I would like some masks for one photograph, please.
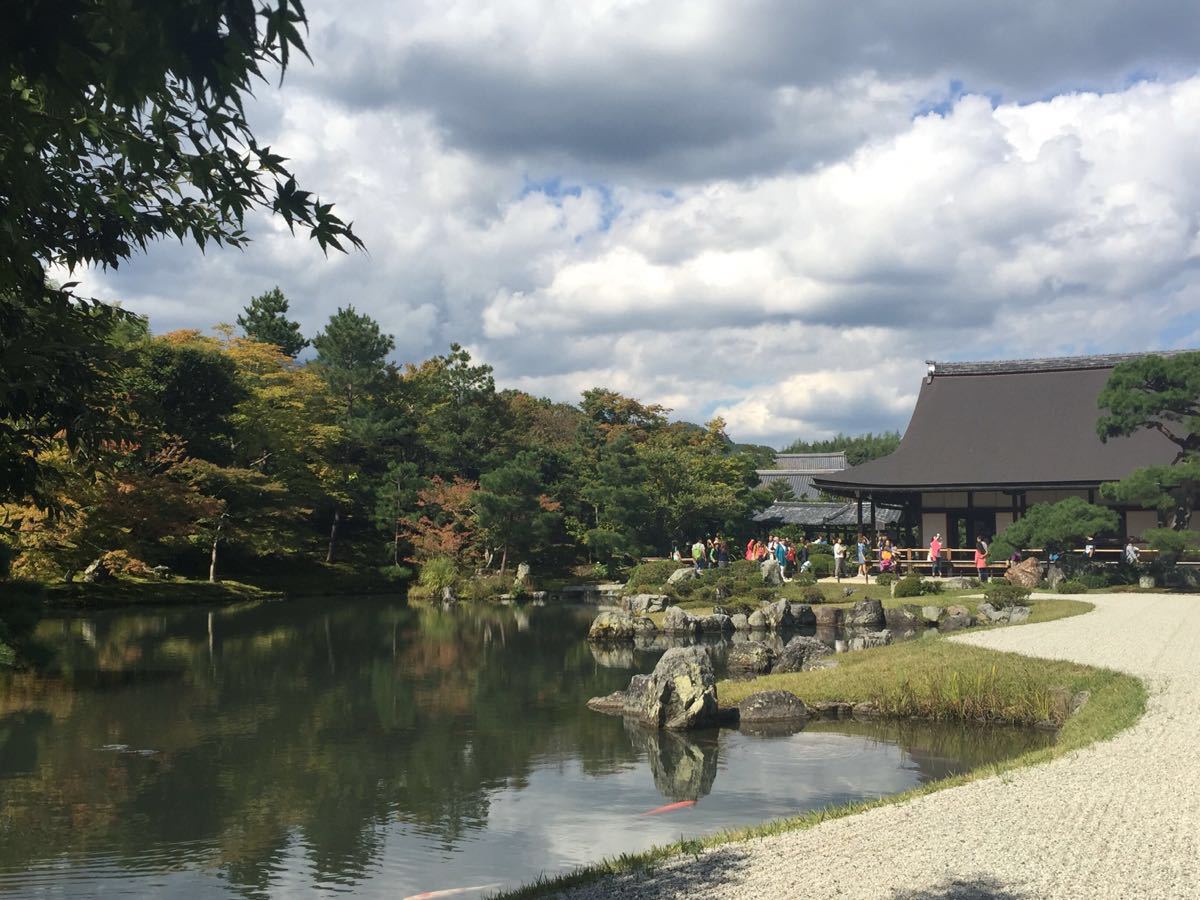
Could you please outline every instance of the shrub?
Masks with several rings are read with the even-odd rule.
[[[802,595],[803,602],[810,604],[820,604],[826,601],[824,593],[819,586],[813,585],[805,588]]]
[[[503,575],[496,573],[488,575],[478,576],[466,581],[462,588],[463,598],[478,602],[486,601],[506,593],[515,593],[516,589],[512,575],[507,574]]]
[[[731,562],[728,570],[733,577],[740,580],[752,577],[759,577],[760,573],[759,564],[752,560],[739,559]]]
[[[610,568],[607,564],[598,562],[591,567],[589,574],[590,577],[597,580],[606,580],[611,577]]]
[[[1000,580],[994,580],[988,582],[984,589],[985,599],[995,607],[1000,608],[1021,605],[1028,601],[1031,594],[1031,589]]]
[[[677,596],[685,598],[691,597],[700,586],[698,579],[686,579],[674,585]],[[628,591],[628,587],[625,589]]]
[[[767,586],[752,588],[751,594],[758,602],[769,602],[774,600],[778,589]]]
[[[887,586],[897,581],[897,577],[891,572],[884,572],[876,575],[876,583],[881,586]]]
[[[818,555],[832,557],[833,551],[832,545],[823,543],[819,544],[810,544],[809,547],[810,558]]]
[[[1060,583],[1057,589],[1057,593],[1064,594],[1079,594],[1086,593],[1088,589],[1087,585],[1083,581],[1076,579],[1071,580],[1065,580]]]
[[[1075,580],[1082,584],[1086,589],[1102,589],[1108,586],[1108,580],[1103,574],[1096,572],[1089,572],[1080,576]]]
[[[893,595],[897,598],[908,598],[921,596],[925,591],[925,586],[919,575],[911,574],[903,577],[896,582]]]
[[[941,594],[943,590],[943,586],[941,582],[929,580],[921,580],[922,592],[925,594]]]
[[[104,553],[100,558],[101,565],[114,577],[127,576],[141,578],[149,578],[154,576],[150,567],[144,562],[132,556],[125,550],[114,550]]]
[[[810,586],[816,584],[816,578],[809,572],[804,572],[793,577],[792,583],[802,587]]]
[[[810,571],[815,578],[828,577],[833,574],[833,560],[831,555],[810,555],[811,568]]]
[[[675,570],[682,565],[672,560],[656,560],[642,563],[632,569],[623,592],[629,594],[643,593],[645,588],[660,589]]]
[[[458,577],[458,568],[455,560],[447,557],[438,557],[429,560],[422,565],[418,581],[419,585],[435,596],[440,595],[446,587],[452,587]]]

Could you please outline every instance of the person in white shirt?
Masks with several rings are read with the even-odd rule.
[[[839,581],[845,574],[845,566],[846,548],[840,537],[835,540],[833,547],[834,567],[834,575]]]
[[[1125,560],[1128,564],[1135,565],[1139,562],[1140,556],[1140,552],[1133,542],[1133,537],[1128,539],[1124,552]]]

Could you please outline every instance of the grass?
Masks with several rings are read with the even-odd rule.
[[[1086,746],[1109,739],[1135,723],[1145,710],[1147,692],[1140,679],[1110,670],[971,647],[935,638],[844,655],[834,669],[759,678],[749,683],[721,682],[718,690],[723,703],[731,703],[753,691],[781,686],[812,702],[823,699],[881,701],[898,709],[926,709],[932,716],[1036,720],[1061,693],[1090,692],[1090,700],[1063,724],[1053,745],[924,785],[906,792],[874,800],[823,808],[797,816],[664,845],[636,854],[621,854],[558,876],[546,877],[498,896],[512,900],[541,897],[611,875],[628,873],[651,874],[655,868],[680,856],[695,855],[719,845],[796,831],[882,806],[903,803],[932,792],[1052,760]],[[1035,608],[1046,606],[1056,619],[1086,611],[1091,605],[1075,601],[1036,601]]]
[[[116,580],[92,584],[78,582],[43,584],[16,582],[4,585],[5,596],[38,599],[47,607],[96,609],[126,606],[156,606],[202,604],[220,604],[281,598],[282,593],[235,581],[209,582],[179,579],[169,581],[123,577]]]

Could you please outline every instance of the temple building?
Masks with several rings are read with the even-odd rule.
[[[1101,503],[1098,488],[1102,483],[1121,479],[1142,466],[1171,463],[1178,448],[1157,431],[1146,430],[1102,443],[1097,433],[1098,397],[1115,365],[1139,354],[970,363],[929,363],[910,423],[895,453],[857,466],[812,476],[815,490],[850,499],[865,530],[872,531],[885,510],[899,517],[900,527],[923,546],[939,531],[949,547],[971,547],[977,537],[991,538],[1021,516],[1030,505],[1077,497]],[[1109,536],[1112,541],[1135,537],[1158,523],[1155,510],[1120,508],[1121,534]]]
[[[784,453],[776,455],[774,468],[756,470],[760,485],[765,487],[777,483],[786,484],[793,494],[790,499],[777,501],[754,517],[754,521],[768,526],[779,525],[799,526],[812,535],[823,534],[833,531],[843,532],[858,526],[858,504],[854,501],[825,499],[814,483],[814,479],[840,472],[848,468],[845,451],[828,453]],[[882,526],[897,524],[901,515],[899,510],[881,508],[876,511],[876,524]]]

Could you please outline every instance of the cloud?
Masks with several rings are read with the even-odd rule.
[[[1060,3],[1002,7],[773,4],[674,4],[610,0],[605,3],[424,4],[313,10],[313,70],[295,69],[281,91],[263,91],[252,111],[262,138],[290,158],[301,181],[353,219],[370,252],[325,258],[313,243],[260,216],[250,224],[256,242],[242,253],[163,243],[116,273],[87,273],[84,287],[150,314],[157,330],[233,320],[248,297],[279,283],[308,335],[337,307],[352,303],[396,335],[398,360],[418,360],[459,341],[496,368],[498,382],[569,401],[598,384],[664,404],[694,422],[721,414],[735,439],[782,444],[796,438],[905,426],[926,358],[961,360],[1195,345],[1199,330],[1200,78],[1194,78],[1197,10],[1152,3],[1133,14],[1117,3],[1094,3],[1085,22]],[[1159,81],[1129,77],[1139,71],[1172,72],[1188,72]],[[948,87],[954,79],[988,94]],[[1091,83],[1104,91],[1061,90]]]

